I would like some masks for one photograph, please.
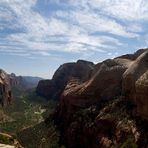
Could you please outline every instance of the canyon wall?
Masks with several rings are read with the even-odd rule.
[[[124,146],[125,144],[133,146],[137,145],[141,148],[148,147],[148,130],[147,126],[148,122],[148,55],[148,49],[141,49],[133,54],[124,55],[113,59],[109,59],[97,64],[79,60],[79,62],[63,64],[55,73],[52,80],[40,81],[37,88],[38,93],[49,99],[55,99],[59,101],[59,103],[53,115],[54,122],[60,130],[61,135],[60,142],[69,148],[81,147],[86,148],[109,148],[113,146],[118,147]]]
[[[8,105],[11,101],[12,95],[11,90],[10,77],[9,76],[5,71],[1,70],[0,71],[0,103],[3,107],[4,106]]]

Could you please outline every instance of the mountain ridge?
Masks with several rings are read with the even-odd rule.
[[[38,94],[41,81],[42,83],[42,94],[47,93],[47,99],[59,99],[59,104],[56,109],[53,118],[55,123],[61,132],[61,142],[69,148],[82,147],[86,148],[90,147],[95,148],[99,146],[102,148],[108,148],[112,146],[119,147],[126,145],[126,143],[144,148],[148,145],[147,135],[148,137],[148,131],[145,125],[147,125],[148,113],[148,101],[147,103],[148,91],[148,48],[146,49],[141,49],[133,54],[129,54],[106,60],[97,64],[91,64],[85,61],[81,62],[69,63],[61,65],[55,73],[52,80],[49,80],[40,81],[37,88],[37,92]],[[58,94],[54,98],[54,94]],[[91,124],[89,127],[87,123]],[[46,85],[43,84],[46,81]]]

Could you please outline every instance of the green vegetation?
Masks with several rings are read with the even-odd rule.
[[[48,126],[43,122],[40,123],[35,125],[35,126],[28,128],[25,129],[19,132],[17,135],[20,141],[24,147],[29,148],[63,148],[65,147],[60,147],[58,143],[59,141],[59,134],[56,130],[52,123],[48,124]]]
[[[11,143],[10,142],[9,139],[1,135],[0,136],[0,143],[7,144]]]
[[[28,148],[61,148],[58,143],[59,139],[59,134],[56,130],[52,123],[52,120],[47,126],[44,122],[44,118],[45,118],[52,112],[55,107],[56,103],[52,101],[47,102],[45,99],[40,97],[36,95],[34,90],[24,91],[16,89],[14,89],[13,92],[14,96],[13,97],[12,103],[11,105],[4,108],[0,107],[0,116],[1,114],[0,123],[0,132],[7,133],[17,138],[23,147]],[[4,143],[7,144],[10,142],[4,137],[0,137],[0,143]]]
[[[3,109],[1,107],[1,109],[7,118],[9,117],[12,120],[5,122],[5,120],[1,121],[0,126],[0,130],[3,132],[12,133],[16,133],[17,131],[27,127],[30,126],[34,125],[39,122],[43,120],[42,114],[45,110],[46,109],[42,108],[43,104],[40,104],[35,102],[31,102],[23,95],[21,95],[14,98],[11,105]]]
[[[101,120],[107,121],[107,123],[112,123],[110,122],[111,120],[114,125],[115,129],[110,129],[109,128],[108,133],[111,133],[111,137],[109,134],[109,139],[113,141],[111,147],[114,148],[118,148],[116,147],[123,148],[137,148],[138,146],[136,145],[135,138],[134,134],[136,135],[137,132],[138,135],[138,131],[137,130],[135,134],[134,132],[133,134],[132,129],[138,130],[135,124],[135,120],[130,116],[129,109],[127,109],[128,105],[130,105],[129,102],[126,102],[119,97],[120,98],[118,98],[106,103],[103,103],[100,108],[100,105],[99,107],[94,105],[84,109],[81,109],[74,114],[73,113],[73,118],[71,121],[71,128],[74,123],[76,125],[73,130],[73,134],[75,132],[77,135],[76,139],[82,132],[83,134],[84,129],[96,129],[92,131],[95,133],[99,128],[98,135],[100,130],[100,126],[99,121],[101,124]],[[117,136],[115,132],[120,131],[118,137],[115,136]],[[108,129],[106,125],[106,128],[104,125],[104,128]],[[120,141],[118,138],[120,137]],[[119,141],[115,141],[118,139]]]
[[[120,148],[138,148],[138,147],[131,138],[130,138],[126,140]]]

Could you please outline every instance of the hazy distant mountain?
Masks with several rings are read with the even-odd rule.
[[[40,77],[26,76],[22,76],[22,77],[24,80],[25,81],[28,83],[32,84],[32,86],[37,86],[38,82],[41,80],[42,80],[44,79]]]
[[[10,76],[12,81],[11,84],[12,82],[12,87],[15,87],[20,89],[23,90],[35,88],[40,80],[43,80],[43,78],[30,76],[16,76],[16,75],[12,73]]]

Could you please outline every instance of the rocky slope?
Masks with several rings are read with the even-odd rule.
[[[148,68],[148,49],[141,49],[136,52],[137,53],[124,55],[113,59],[109,59],[95,65],[92,63],[81,60],[75,63],[70,63],[62,65],[55,73],[52,80],[41,81],[38,86],[37,90],[38,94],[43,95],[48,98],[60,98],[60,102],[55,112],[54,117],[55,124],[57,125],[61,132],[61,142],[70,148],[79,147],[89,148],[103,147],[121,147],[125,145],[130,145],[142,147],[148,147],[148,141],[146,137],[148,136],[148,129],[146,128],[148,116]]]
[[[131,64],[124,74],[123,77],[123,92],[125,96],[125,98],[130,99],[136,106],[135,110],[135,114],[136,114],[148,119],[148,50],[137,57],[135,61]]]
[[[12,96],[11,92],[10,77],[9,76],[5,71],[1,70],[0,71],[0,103],[3,107],[4,106],[10,103]]]

